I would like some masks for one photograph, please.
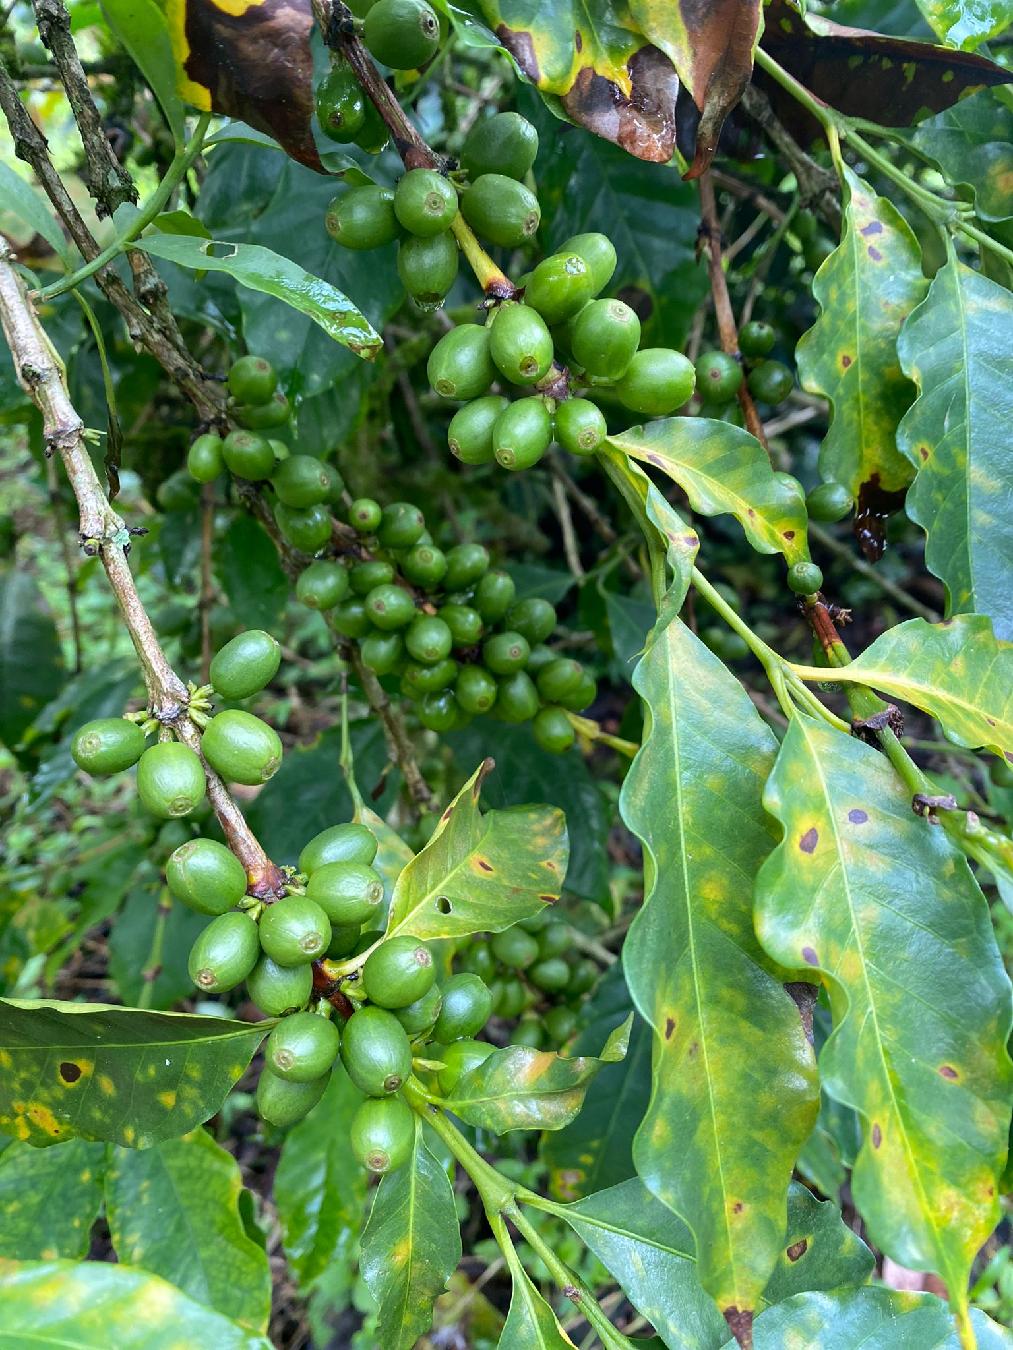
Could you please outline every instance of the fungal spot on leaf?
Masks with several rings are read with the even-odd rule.
[[[785,530],[782,537],[786,540],[790,540],[794,539],[796,532],[793,530]]]
[[[804,1255],[808,1248],[808,1241],[801,1238],[798,1242],[794,1243],[786,1249],[786,1255],[788,1260],[793,1263],[798,1261]]]
[[[493,867],[485,860],[481,858],[477,858],[476,861],[478,867],[486,872],[493,872]]]
[[[538,898],[546,904],[555,904],[558,898],[557,896],[548,894],[540,894]]]
[[[699,1042],[695,1040],[691,1042],[691,1043],[688,1049],[688,1058],[692,1060],[698,1056],[699,1052]]]
[[[818,831],[815,827],[810,827],[802,836],[799,843],[800,850],[807,854],[811,854],[815,851],[818,841],[819,836]]]
[[[672,1017],[666,1017],[664,1036],[666,1040],[670,1040],[675,1030],[676,1022]]]
[[[852,358],[848,353],[843,353],[840,359],[842,368],[845,369],[849,368],[852,363]]]
[[[452,806],[449,806],[440,817],[441,823],[446,823],[451,818],[452,812]]]
[[[853,808],[848,813],[848,821],[854,824],[862,824],[868,821],[868,815],[864,810],[857,808]]]
[[[882,233],[883,231],[883,226],[881,222],[874,220],[861,228],[861,234],[866,237]]]
[[[877,1149],[880,1147],[882,1140],[882,1132],[878,1123],[873,1123],[871,1134],[871,1139],[873,1147]]]
[[[744,1208],[743,1202],[737,1201],[732,1207],[732,1211],[734,1214],[738,1214],[742,1212]]]
[[[819,964],[819,960],[818,955],[812,947],[807,946],[802,948],[802,956],[806,963],[814,966]]]
[[[952,1066],[948,1064],[943,1064],[939,1069],[940,1075],[948,1079],[953,1080],[957,1079],[958,1075],[957,1070]]]
[[[79,1065],[72,1062],[66,1061],[59,1064],[59,1074],[62,1080],[69,1084],[75,1083],[82,1076],[82,1071]]]
[[[581,32],[579,29],[575,29],[575,48],[578,53],[583,50],[583,37]]]
[[[446,896],[441,895],[437,898],[435,903],[437,911],[444,915],[449,915],[452,910],[452,901]]]
[[[867,250],[869,257],[876,262],[881,261],[883,256],[880,251],[873,246],[870,245]]]
[[[648,453],[646,457],[648,462],[660,468],[664,467],[664,462],[661,457],[653,453]]]

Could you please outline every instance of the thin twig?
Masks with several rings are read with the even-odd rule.
[[[565,487],[558,475],[553,475],[552,486],[554,502],[561,529],[566,560],[571,573],[578,582],[583,580],[586,574],[580,559],[580,553]]]
[[[836,175],[821,166],[806,153],[777,117],[766,95],[754,84],[749,84],[743,94],[742,107],[757,123],[788,162],[796,177],[801,201],[819,213],[835,233],[839,233],[841,214],[838,181]]]
[[[351,664],[370,707],[380,719],[392,760],[400,769],[410,796],[416,807],[428,812],[434,809],[436,801],[417,764],[413,747],[403,722],[374,673],[365,666],[356,644],[347,642],[342,648],[342,656]]]

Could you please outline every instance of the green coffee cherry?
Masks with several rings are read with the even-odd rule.
[[[492,995],[488,987],[477,975],[470,973],[461,973],[451,976],[444,984],[442,990],[442,1007],[433,1029],[433,1036],[438,1042],[449,1043],[464,1038],[474,1037],[486,1023],[492,1011]]]
[[[364,125],[355,138],[355,143],[370,154],[378,154],[386,147],[390,138],[389,131],[378,111],[371,101],[367,101]]]
[[[466,543],[454,546],[447,553],[447,569],[443,581],[444,590],[450,593],[464,590],[478,581],[488,570],[490,563],[489,553],[482,545],[475,543]]]
[[[409,593],[401,587],[393,584],[387,584],[374,587],[365,598],[365,609],[372,623],[378,628],[386,632],[392,631],[406,627],[417,614],[416,606]]]
[[[505,617],[509,628],[521,634],[532,646],[545,641],[555,629],[557,622],[556,610],[548,601],[541,597],[527,597],[512,606]]]
[[[510,1044],[536,1049],[542,1048],[545,1042],[545,1037],[541,1020],[536,1016],[528,1016],[521,1019],[511,1033]]]
[[[555,658],[538,671],[536,682],[539,694],[547,703],[555,703],[575,692],[580,685],[584,672],[579,662],[569,658]]]
[[[307,554],[313,555],[330,540],[332,531],[331,518],[327,505],[319,504],[306,508],[290,508],[279,502],[275,509],[275,518],[282,535],[291,546]]]
[[[593,297],[594,290],[591,269],[579,254],[571,252],[555,254],[545,259],[535,267],[525,286],[524,303],[539,313],[547,324],[553,325],[563,322],[579,312]]]
[[[586,233],[571,237],[562,244],[557,253],[565,255],[572,253],[576,254],[584,260],[590,270],[592,283],[592,295],[599,295],[609,283],[615,271],[617,260],[615,247],[607,236],[599,233]]]
[[[334,65],[317,87],[315,97],[316,114],[322,130],[327,137],[339,143],[351,143],[364,125],[366,100],[358,81],[349,67],[342,63]]]
[[[494,424],[492,436],[496,461],[504,468],[514,471],[519,471],[531,467],[541,459],[552,442],[553,422],[542,398],[536,396],[520,399],[508,406]]]
[[[458,199],[456,190],[450,181],[434,170],[417,167],[406,173],[397,185],[394,196],[394,211],[402,227],[414,235],[428,238],[449,228],[457,213]]]
[[[371,55],[378,61],[392,69],[405,70],[415,69],[425,64],[435,54],[439,44],[440,31],[438,18],[432,8],[423,0],[377,0],[366,15],[363,28],[363,40]]]
[[[620,379],[628,368],[639,345],[641,330],[640,321],[634,310],[623,302],[615,299],[594,300],[582,310],[573,323],[571,341],[574,358],[592,377],[610,380]]]
[[[310,875],[306,892],[324,911],[333,924],[361,924],[379,917],[384,897],[384,887],[381,875],[367,864],[349,860],[326,863],[314,869]]]
[[[429,238],[411,237],[402,241],[398,250],[397,269],[405,289],[421,308],[428,309],[439,307],[457,277],[459,262],[458,248],[452,234],[448,231]]]
[[[396,574],[393,564],[382,560],[370,560],[353,564],[349,574],[351,592],[364,597],[375,587],[391,584]]]
[[[233,853],[222,844],[206,838],[190,839],[175,849],[166,863],[166,881],[173,896],[196,912],[216,916],[233,909],[246,894],[247,877],[243,867]]]
[[[364,637],[360,644],[360,656],[364,665],[375,674],[382,677],[394,671],[404,659],[404,639],[400,633],[373,631]]]
[[[454,683],[458,672],[458,663],[452,659],[448,658],[429,665],[413,662],[406,666],[402,674],[402,690],[408,697],[417,698],[428,692],[441,690]]]
[[[278,466],[272,477],[272,484],[279,500],[287,506],[304,508],[328,501],[330,494],[330,478],[322,461],[311,455],[297,454],[291,456]]]
[[[246,912],[237,911],[220,915],[203,930],[193,945],[188,959],[188,970],[191,981],[202,993],[220,993],[230,991],[249,976],[260,954],[257,926]]]
[[[438,616],[446,625],[450,631],[454,647],[470,647],[479,641],[483,630],[482,618],[478,611],[470,606],[456,603],[449,603],[442,606],[438,612]]]
[[[366,250],[380,247],[393,242],[400,237],[401,229],[393,208],[394,193],[389,189],[371,184],[345,191],[332,199],[325,216],[326,230],[337,243],[354,250]]]
[[[376,1006],[391,1009],[406,1007],[427,993],[435,981],[435,970],[431,954],[425,944],[410,935],[394,937],[381,942],[368,957],[362,969],[362,982],[368,998]]]
[[[565,960],[557,956],[542,959],[533,964],[527,972],[527,977],[534,986],[546,992],[557,992],[566,988],[570,978],[570,970]]]
[[[346,925],[332,925],[332,935],[327,951],[327,958],[334,960],[338,960],[352,955],[360,936],[360,926],[356,924],[348,924]]]
[[[635,354],[625,374],[615,385],[615,391],[624,407],[646,416],[662,416],[674,411],[691,397],[695,384],[695,371],[691,362],[680,352],[666,348],[645,348]]]
[[[531,1000],[526,987],[520,979],[513,978],[504,980],[494,999],[494,1010],[498,1016],[509,1019],[518,1016],[529,1004]]]
[[[815,521],[832,523],[845,518],[850,512],[854,504],[853,496],[844,485],[835,481],[827,481],[813,488],[806,496],[806,506],[809,517]]]
[[[456,682],[454,691],[457,702],[465,712],[475,715],[488,713],[494,705],[497,697],[498,689],[496,681],[488,671],[479,666],[466,666],[461,669]]]
[[[472,180],[488,174],[500,174],[516,180],[522,180],[533,165],[538,149],[538,135],[533,125],[517,112],[501,112],[475,123],[466,137],[461,154],[461,166]]]
[[[405,1007],[393,1009],[394,1015],[405,1030],[412,1039],[430,1031],[440,1012],[442,1005],[442,995],[438,986],[434,983],[427,992]]]
[[[749,358],[761,358],[767,356],[774,347],[776,339],[775,331],[771,325],[762,321],[752,320],[742,326],[738,334],[739,349],[742,355]]]
[[[420,543],[406,553],[400,560],[401,574],[414,585],[419,586],[427,590],[434,590],[443,579],[447,569],[446,555],[434,545]]]
[[[245,404],[263,404],[269,402],[277,386],[277,377],[273,366],[266,359],[253,355],[244,355],[235,361],[228,372],[227,385],[229,392],[237,402]]]
[[[326,560],[319,560],[310,564],[299,576],[296,586],[296,597],[301,603],[320,612],[334,608],[346,595],[349,587],[347,570],[339,563]]]
[[[519,723],[532,719],[538,711],[539,701],[535,686],[529,675],[524,671],[518,671],[503,678],[499,681],[494,713],[503,720],[512,723]]]
[[[521,183],[501,173],[487,173],[477,178],[462,196],[460,206],[462,215],[475,232],[490,242],[506,247],[516,247],[526,242],[537,231],[540,220],[540,207],[534,194]]]
[[[365,609],[364,601],[357,597],[340,603],[332,613],[330,621],[335,630],[344,637],[360,639],[366,636],[372,629],[372,623]]]
[[[577,1021],[577,1013],[571,1008],[561,1004],[547,1010],[543,1020],[545,1029],[552,1041],[556,1044],[562,1044],[570,1038],[576,1029]]]
[[[461,964],[468,972],[478,975],[485,983],[494,977],[496,969],[496,963],[487,941],[475,940],[459,954]]]
[[[503,617],[514,602],[516,591],[515,583],[507,573],[499,571],[489,571],[478,581],[473,598],[473,604],[485,623],[494,623]]]
[[[308,876],[326,864],[337,862],[352,862],[370,865],[376,857],[378,846],[376,837],[366,826],[352,821],[327,828],[315,836],[305,845],[300,853],[298,863],[299,871]]]
[[[489,331],[489,352],[496,367],[512,384],[534,383],[547,373],[553,361],[553,341],[545,322],[535,309],[516,303],[505,303],[499,310]]]
[[[379,503],[372,499],[366,498],[358,498],[352,502],[348,516],[348,522],[358,532],[362,534],[371,534],[379,527],[382,517],[382,510]]]
[[[381,1008],[367,1006],[356,1011],[346,1023],[341,1043],[341,1059],[353,1083],[369,1096],[380,1097],[397,1092],[410,1073],[412,1056],[407,1033],[390,1011]]]
[[[409,1160],[414,1145],[416,1128],[414,1114],[402,1097],[370,1098],[359,1105],[349,1126],[349,1139],[353,1153],[362,1166],[376,1174],[385,1174],[402,1166]]]
[[[539,932],[537,938],[540,958],[545,959],[550,957],[566,955],[571,949],[573,942],[572,931],[568,923],[556,921],[549,921]]]
[[[276,731],[260,718],[241,710],[225,710],[211,719],[204,731],[201,740],[201,749],[209,764],[225,781],[253,786],[269,781],[280,765],[283,752],[282,744]]]
[[[261,946],[265,954],[278,964],[284,966],[297,966],[317,959],[325,953],[331,939],[331,925],[322,908],[306,895],[293,894],[285,897],[266,908],[261,918],[259,928]]]
[[[765,360],[751,371],[747,382],[750,393],[759,401],[772,405],[780,403],[786,399],[794,386],[794,379],[790,370],[781,361]]]
[[[311,1082],[329,1071],[338,1055],[340,1046],[340,1033],[338,1027],[326,1017],[313,1012],[300,1012],[287,1017],[273,1029],[265,1044],[265,1064],[271,1072],[286,1080],[300,1083]]]
[[[488,328],[475,324],[461,324],[445,334],[434,347],[427,363],[427,374],[430,384],[436,393],[448,399],[470,400],[486,393],[496,374],[491,354],[490,332]]]
[[[405,645],[410,655],[417,661],[427,664],[433,664],[442,660],[448,656],[453,646],[453,639],[450,628],[442,619],[436,616],[420,615],[412,621],[405,635]]]
[[[187,468],[192,477],[200,483],[211,483],[224,472],[225,466],[222,438],[214,433],[206,433],[197,437],[190,447],[187,458]]]
[[[460,1039],[445,1047],[439,1055],[445,1067],[438,1074],[438,1085],[442,1095],[451,1096],[459,1081],[485,1061],[493,1052],[495,1047],[491,1044],[470,1039]]]
[[[594,702],[597,695],[597,684],[589,672],[585,671],[582,676],[581,682],[577,689],[557,700],[564,708],[574,712],[581,712]]]
[[[423,514],[414,504],[405,502],[395,502],[383,508],[381,522],[377,532],[379,542],[384,548],[395,549],[409,549],[421,540],[425,532],[425,520]]]
[[[265,431],[285,425],[291,415],[291,406],[285,394],[280,390],[276,390],[269,401],[263,404],[248,404],[230,403],[230,411],[233,418],[244,428],[251,431]]]
[[[704,402],[719,405],[727,404],[735,398],[742,383],[743,375],[741,367],[734,357],[722,351],[708,351],[701,354],[695,362],[696,391]]]
[[[329,1073],[308,1082],[298,1082],[286,1080],[265,1067],[261,1073],[257,1086],[255,1100],[258,1113],[265,1122],[278,1128],[288,1128],[304,1118],[320,1100],[329,1080]]]
[[[811,562],[799,562],[789,568],[787,578],[788,584],[792,591],[798,594],[807,595],[815,593],[821,590],[824,578],[821,569],[815,564]]]
[[[253,431],[238,430],[229,432],[222,443],[222,453],[225,465],[234,476],[250,481],[260,481],[270,476],[275,467],[274,453],[268,441]]]
[[[540,709],[532,720],[532,731],[537,744],[543,749],[551,753],[565,753],[574,743],[577,736],[563,708],[549,705]]]
[[[494,956],[500,963],[513,969],[524,970],[539,958],[538,940],[515,925],[493,935],[490,939],[490,948]]]
[[[295,966],[281,966],[265,954],[261,956],[246,978],[248,992],[253,1002],[268,1016],[283,1016],[304,1007],[312,995],[312,965],[305,963]]]
[[[526,664],[530,653],[530,644],[519,632],[508,630],[491,636],[482,646],[482,661],[487,669],[497,675],[509,675],[522,670]]]
[[[94,776],[119,773],[136,764],[145,751],[146,739],[139,726],[121,717],[110,717],[90,721],[78,729],[72,740],[71,753],[78,767]]]
[[[281,649],[276,640],[264,630],[247,630],[232,639],[215,654],[210,665],[210,679],[215,692],[227,700],[237,700],[252,696],[265,688],[276,675],[280,665]]]
[[[143,806],[156,817],[166,819],[186,816],[195,810],[204,798],[206,789],[205,773],[199,757],[188,747],[176,742],[161,742],[145,750],[139,759],[136,779],[138,795]]]
[[[451,451],[461,462],[471,465],[488,463],[494,461],[493,436],[494,424],[508,405],[508,401],[504,396],[493,395],[476,399],[459,409],[451,420],[448,429],[448,444]]]
[[[599,408],[589,400],[580,398],[569,398],[558,404],[555,415],[555,433],[561,447],[570,453],[581,456],[593,455],[604,443],[607,435],[607,422]]]
[[[445,689],[441,691],[426,693],[420,701],[417,710],[420,723],[428,729],[438,733],[443,733],[452,730],[458,722],[458,706],[452,692]]]

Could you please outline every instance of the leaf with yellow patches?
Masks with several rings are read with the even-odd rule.
[[[911,813],[909,793],[877,750],[800,714],[790,724],[765,796],[765,804],[783,828],[783,839],[763,868],[757,884],[756,932],[771,957],[785,964],[804,964],[825,984],[835,1026],[820,1055],[821,1082],[828,1095],[862,1114],[865,1136],[851,1175],[853,1196],[874,1243],[905,1267],[938,1272],[963,1310],[970,1264],[998,1218],[997,1180],[1006,1154],[1012,1080],[1005,1045],[1010,1025],[1009,986],[991,928],[987,904],[962,855],[943,832]]]
[[[59,1148],[38,1150],[26,1144],[12,1143],[0,1153],[0,1256],[21,1259],[64,1258],[83,1259],[89,1251],[91,1228],[102,1207],[105,1145],[72,1139]]]
[[[463,936],[477,931],[499,931],[524,918],[530,917],[558,899],[566,872],[568,851],[565,818],[560,810],[544,806],[525,806],[483,813],[478,805],[482,781],[494,765],[488,759],[468,780],[444,813],[430,841],[403,869],[396,884],[390,910],[388,934],[408,933],[423,939]]]

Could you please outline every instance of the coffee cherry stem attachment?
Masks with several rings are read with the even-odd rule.
[[[604,731],[599,723],[595,720],[567,710],[565,715],[580,737],[588,741],[601,743],[632,759],[641,747],[637,744]]]
[[[459,211],[451,224],[450,228],[465,258],[486,295],[499,300],[513,298],[516,289],[510,279],[495,263],[482,246],[474,232],[464,219]]]

